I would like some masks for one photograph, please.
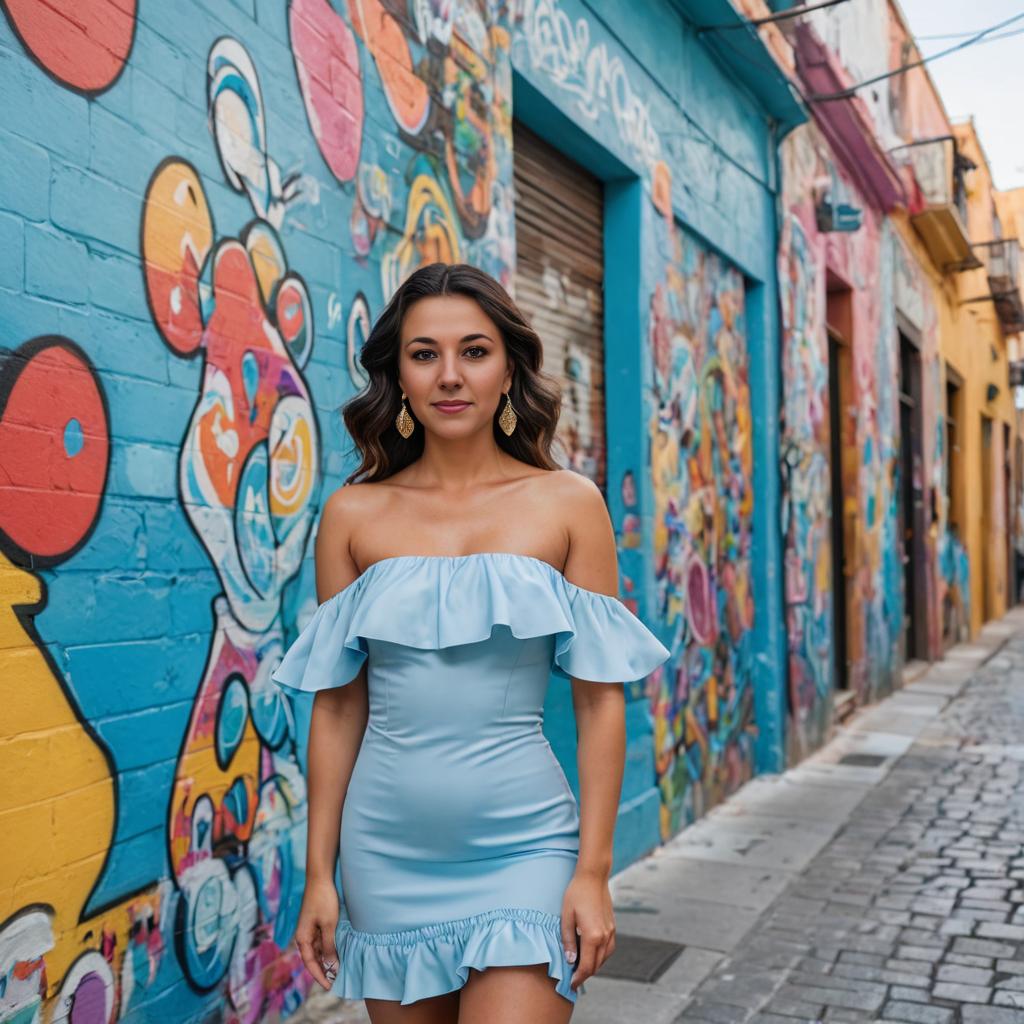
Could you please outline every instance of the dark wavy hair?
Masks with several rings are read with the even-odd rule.
[[[507,436],[497,422],[505,401],[500,402],[493,420],[493,435],[499,447],[525,463],[550,470],[559,469],[550,452],[560,414],[561,386],[557,379],[541,370],[543,347],[539,337],[499,282],[473,265],[436,262],[414,271],[399,287],[376,320],[358,358],[370,377],[366,388],[340,407],[344,424],[363,460],[355,471],[346,478],[345,483],[382,481],[417,460],[424,449],[424,428],[409,409],[418,426],[407,440],[401,436],[394,422],[401,409],[401,390],[398,379],[401,327],[406,313],[416,301],[430,296],[461,295],[471,297],[498,327],[514,368],[509,395],[518,418],[514,432]]]

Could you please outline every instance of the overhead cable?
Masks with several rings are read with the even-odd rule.
[[[806,97],[809,102],[824,102],[851,98],[860,89],[924,65],[939,58],[964,49],[986,39],[991,33],[1024,19],[1024,12],[1014,16],[981,31],[960,43],[939,52],[906,64],[887,72],[872,77],[838,92],[826,94],[813,94]],[[1017,33],[1005,33],[995,38],[1004,38]]]

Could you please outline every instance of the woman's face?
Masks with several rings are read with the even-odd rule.
[[[421,298],[407,311],[402,324],[399,359],[399,381],[411,409],[424,427],[448,437],[464,437],[491,422],[511,383],[512,369],[503,340],[497,327],[472,298],[460,295]]]

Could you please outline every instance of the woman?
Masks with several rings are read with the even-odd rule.
[[[592,481],[557,466],[549,454],[561,404],[557,383],[541,373],[542,343],[498,282],[472,266],[435,264],[412,273],[385,308],[360,353],[370,385],[344,407],[344,423],[362,455],[362,464],[324,504],[315,545],[318,609],[272,675],[279,685],[316,692],[309,736],[307,879],[296,937],[305,964],[316,982],[340,996],[364,999],[373,1024],[560,1024],[570,1018],[579,987],[614,951],[614,920],[609,889],[614,828],[624,765],[624,681],[641,678],[667,659],[669,652],[617,598],[616,539],[602,496]],[[541,729],[544,696],[552,671],[570,681],[578,731],[579,805]],[[339,845],[343,919],[333,876]]]

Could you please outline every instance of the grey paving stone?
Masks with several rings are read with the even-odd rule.
[[[885,987],[864,985],[856,990],[820,986],[790,985],[786,984],[780,990],[780,996],[807,1003],[814,1003],[840,1007],[870,1010],[880,1009],[885,997]]]
[[[985,922],[978,925],[975,934],[980,937],[995,939],[1005,939],[1017,942],[1024,942],[1024,926],[1004,924],[991,922]]]
[[[896,971],[903,973],[931,976],[932,971],[932,966],[929,961],[911,960],[887,959],[884,966],[889,970]]]
[[[944,947],[940,946],[932,946],[926,947],[902,945],[897,947],[896,954],[896,959],[934,962],[938,961],[942,958],[944,951]]]
[[[899,936],[900,942],[913,947],[934,947],[945,948],[948,943],[948,939],[937,931],[938,919],[934,919],[936,923],[936,930],[928,931],[918,928],[903,928]]]
[[[938,965],[935,979],[940,982],[947,982],[962,983],[972,985],[991,986],[994,975],[993,971],[980,968],[966,967],[954,964]]]
[[[894,1001],[886,1004],[883,1010],[886,1019],[894,1021],[910,1022],[910,1024],[950,1024],[954,1019],[954,1011],[950,1008],[928,1005],[916,1002],[904,1002]]]
[[[942,962],[948,964],[957,964],[961,967],[980,967],[984,970],[992,967],[995,962],[990,956],[974,956],[969,953],[947,953]]]
[[[1010,944],[989,940],[961,937],[953,939],[952,951],[957,953],[970,954],[995,958],[1004,958],[1013,957],[1016,951],[1016,947]]]
[[[940,926],[939,930],[942,935],[949,936],[971,936],[980,925],[976,925],[973,921],[967,921],[956,918],[951,918],[944,921]]]
[[[929,994],[927,989],[921,988],[917,988],[901,985],[893,985],[890,990],[889,995],[892,1000],[898,1002],[910,1002],[929,1003]]]
[[[885,957],[879,954],[848,950],[844,950],[839,955],[839,962],[871,966],[880,967],[885,963]]]
[[[738,1024],[744,1024],[750,1015],[740,1008],[718,1004],[703,1000],[695,1000],[674,1020],[680,1024]],[[636,1004],[634,1004],[634,1014],[636,1010]]]
[[[988,987],[946,982],[937,982],[932,989],[932,995],[936,998],[960,1002],[977,1003],[990,1003],[993,993],[993,989]]]
[[[1024,1011],[991,1006],[979,1006],[968,1005],[961,1008],[961,1024],[1024,1024]]]
[[[781,993],[772,998],[767,1008],[771,1012],[791,1017],[810,1019],[819,1022],[825,1010],[823,1003],[809,1002],[804,999],[794,997],[790,994]]]

